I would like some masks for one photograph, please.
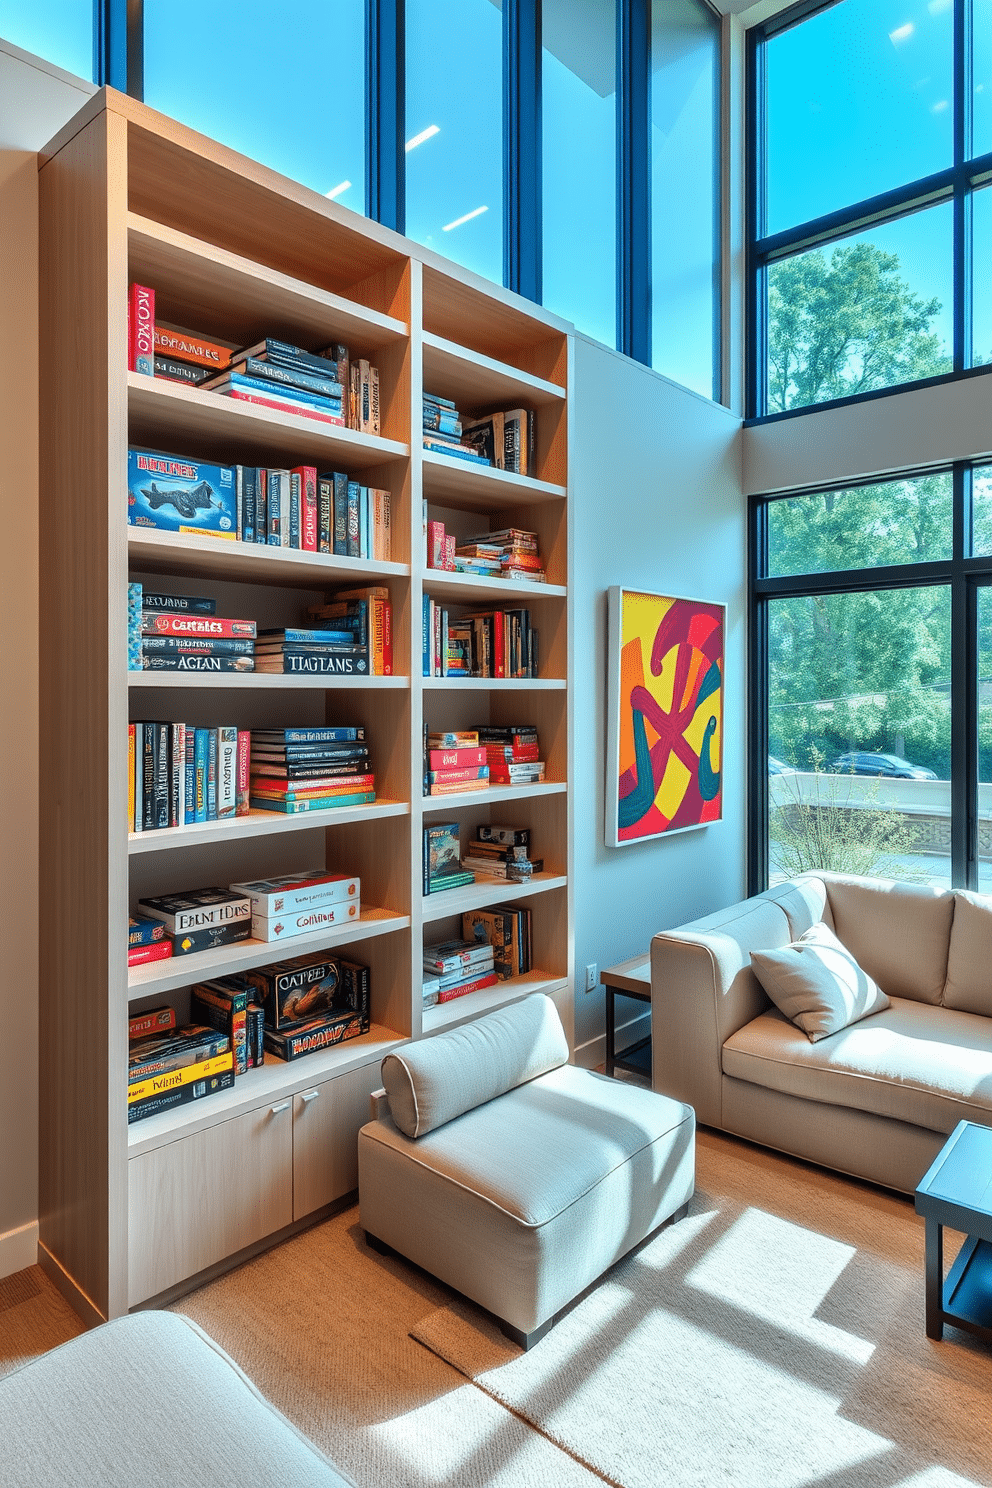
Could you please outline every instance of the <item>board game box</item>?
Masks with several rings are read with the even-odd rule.
[[[128,472],[127,515],[129,524],[175,532],[237,539],[237,506],[233,467],[206,463],[164,453],[128,449]]]

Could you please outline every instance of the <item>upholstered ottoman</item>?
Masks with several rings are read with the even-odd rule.
[[[551,1326],[554,1316],[620,1258],[668,1219],[679,1217],[693,1191],[695,1118],[691,1108],[661,1095],[568,1065],[568,1045],[554,1003],[541,993],[466,1025],[401,1049],[382,1061],[384,1091],[374,1099],[377,1118],[359,1132],[360,1218],[370,1244],[395,1250],[494,1314],[508,1334],[527,1348]]]

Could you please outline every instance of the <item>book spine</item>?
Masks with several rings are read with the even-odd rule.
[[[244,542],[255,543],[255,524],[257,508],[257,494],[256,490],[257,472],[256,467],[242,467],[243,495],[243,509],[241,513],[241,537]]]
[[[287,400],[280,400],[276,397],[264,397],[254,393],[250,393],[238,388],[233,388],[228,395],[232,400],[245,402],[253,405],[265,407],[283,413],[290,413],[297,416],[340,426],[346,425],[343,415],[333,414]]]
[[[256,635],[256,621],[248,620],[186,615],[146,613],[141,625],[144,635],[153,637],[161,635],[208,639],[233,638],[254,639]]]
[[[133,725],[134,731],[135,753],[132,773],[134,788],[134,821],[133,830],[140,833],[144,828],[143,783],[144,779],[144,726],[142,722],[137,722]]]
[[[172,723],[171,728],[170,780],[170,826],[181,827],[185,825],[185,813],[186,797],[185,793],[186,727],[184,723]]]
[[[438,996],[439,1002],[446,1002],[461,996],[496,985],[499,979],[495,970],[475,980],[445,989],[440,990]]]
[[[193,824],[196,820],[196,785],[195,752],[196,729],[191,725],[185,725],[184,771],[184,824]]]
[[[176,1028],[177,1020],[175,1009],[170,1006],[163,1006],[129,1018],[128,1032],[129,1040],[140,1038],[151,1033],[163,1033]]]
[[[428,595],[424,594],[422,600],[422,675],[426,677],[431,676],[432,629],[432,613],[433,603]]]
[[[207,732],[206,810],[207,814],[206,819],[211,822],[217,819],[218,742],[218,729],[210,728]]]
[[[370,535],[370,497],[369,488],[365,486],[360,486],[359,491],[359,556],[366,559],[371,556]]]
[[[348,556],[348,478],[346,474],[336,471],[333,475],[333,528],[332,551],[336,556]]]
[[[169,940],[151,945],[129,948],[128,953],[128,967],[170,958],[173,952],[172,944]]]
[[[218,821],[235,816],[237,807],[238,733],[236,727],[222,726],[216,729],[217,745],[217,801],[216,812]]]
[[[254,540],[256,544],[266,544],[268,531],[267,478],[267,469],[263,467],[255,467],[255,503]]]
[[[249,731],[237,731],[237,779],[236,816],[245,816],[249,814],[251,735]]]
[[[269,469],[267,473],[267,545],[281,546],[281,506],[283,495],[281,471]]]
[[[202,823],[208,821],[207,810],[208,729],[196,728],[194,732],[195,809],[194,816],[195,823]]]
[[[147,722],[143,727],[142,790],[142,822],[143,830],[152,830],[155,826],[154,765],[155,755],[155,725]]]
[[[154,330],[155,290],[133,283],[130,287],[129,310],[130,344],[128,369],[150,376],[155,376],[155,343]]]
[[[143,639],[147,656],[177,655],[205,655],[254,656],[255,642],[249,638],[220,637],[215,638],[162,636],[148,636]]]
[[[130,723],[128,733],[128,832],[134,832],[135,828],[135,725]]]
[[[299,814],[304,812],[364,805],[375,803],[375,791],[365,791],[334,797],[323,797],[287,800],[251,797],[252,803],[262,810],[282,812],[288,814]]]
[[[289,480],[290,494],[290,514],[288,540],[284,528],[283,546],[288,546],[294,549],[301,549],[301,522],[302,484],[299,472],[294,470],[290,472]]]
[[[141,583],[128,583],[128,670],[142,670],[142,622],[143,592]]]
[[[333,552],[333,476],[319,476],[317,488],[318,494],[318,552],[327,554]]]
[[[220,372],[230,364],[232,349],[182,332],[173,331],[157,323],[154,327],[154,344],[156,352],[162,355],[176,357],[184,361],[193,362]]]
[[[168,828],[170,824],[170,776],[169,763],[170,727],[169,723],[157,723],[154,727],[154,828],[159,829]]]
[[[364,359],[359,359],[360,377],[360,389],[359,430],[364,433],[372,433],[371,396],[371,384],[370,363]]]
[[[347,488],[348,505],[347,510],[347,556],[356,558],[360,556],[360,487],[358,482],[349,480]]]
[[[154,356],[154,376],[192,386],[198,386],[211,377],[211,369],[172,357],[160,355],[157,351]]]

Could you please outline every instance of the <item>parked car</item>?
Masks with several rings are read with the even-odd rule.
[[[795,769],[776,758],[768,755],[768,771],[769,775],[796,773]]]
[[[878,752],[852,751],[840,755],[833,760],[828,768],[834,772],[879,777],[924,780],[935,780],[939,778],[932,769],[915,765],[898,755]]]

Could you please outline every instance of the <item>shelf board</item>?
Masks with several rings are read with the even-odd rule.
[[[457,808],[513,801],[524,801],[537,797],[565,793],[568,789],[566,782],[542,782],[535,784],[516,786],[493,786],[488,789],[454,794],[441,797],[425,797],[422,802],[424,814],[446,813]]]
[[[387,817],[409,815],[410,807],[408,802],[379,799],[372,805],[291,814],[253,809],[245,816],[190,825],[179,828],[160,829],[128,834],[128,852],[130,856],[177,848],[181,849],[285,833],[364,821],[374,821]]]
[[[325,950],[407,928],[411,917],[373,906],[363,906],[360,920],[347,922],[337,928],[272,943],[250,940],[224,947],[128,968],[128,995],[129,1001],[191,985],[202,980],[236,973],[286,958]]]
[[[474,884],[430,894],[423,897],[423,923],[427,923],[482,908],[491,903],[502,902],[564,887],[568,881],[566,876],[540,872],[526,883],[510,883],[494,879],[479,880]]]
[[[266,1052],[264,1065],[237,1077],[232,1087],[209,1097],[139,1121],[128,1127],[128,1156],[132,1157],[231,1118],[266,1102],[284,1099],[323,1081],[367,1064],[378,1063],[387,1052],[408,1040],[406,1036],[374,1022],[366,1034],[286,1063]]]
[[[422,681],[424,690],[493,691],[510,691],[514,690],[535,691],[547,691],[564,690],[568,684],[564,678],[512,678],[450,677],[424,677]]]
[[[485,602],[493,598],[515,600],[526,599],[563,598],[567,596],[566,586],[523,580],[507,580],[426,568],[422,575],[424,589],[430,594],[468,603],[479,600]]]
[[[191,574],[204,575],[220,580],[262,582],[269,584],[317,589],[333,583],[361,584],[383,578],[408,576],[410,566],[400,563],[357,559],[203,536],[174,534],[168,531],[127,526],[128,561],[133,567],[184,577]]]
[[[294,464],[310,459],[323,466],[340,464],[351,473],[387,460],[408,457],[409,445],[398,441],[369,435],[304,416],[243,402],[199,389],[129,371],[128,380],[129,441],[172,453],[178,436],[185,442],[206,444],[211,451],[230,451],[231,459],[278,458],[284,464],[288,451],[295,451]]]
[[[423,491],[427,499],[452,508],[479,511],[499,511],[505,508],[565,500],[567,493],[565,487],[481,465],[456,457],[425,450],[423,454]]]
[[[510,1004],[536,992],[551,993],[567,988],[569,980],[538,970],[532,971],[478,991],[423,1010],[423,1030],[425,1034],[434,1032]]]
[[[429,332],[423,333],[423,379],[425,392],[436,392],[454,399],[460,410],[489,408],[500,404],[503,408],[519,405],[535,408],[542,405],[563,403],[566,396],[564,388]]]
[[[409,689],[410,678],[401,676],[333,676],[325,674],[301,676],[273,673],[128,671],[128,687],[139,689],[184,688],[204,689],[231,688],[253,690],[316,690],[354,688],[379,690]]]
[[[128,280],[155,286],[158,320],[201,328],[222,327],[227,341],[235,338],[242,347],[268,336],[292,341],[305,340],[320,348],[338,340],[369,350],[407,338],[409,328],[401,321],[345,299],[340,296],[129,211],[128,216]]]

